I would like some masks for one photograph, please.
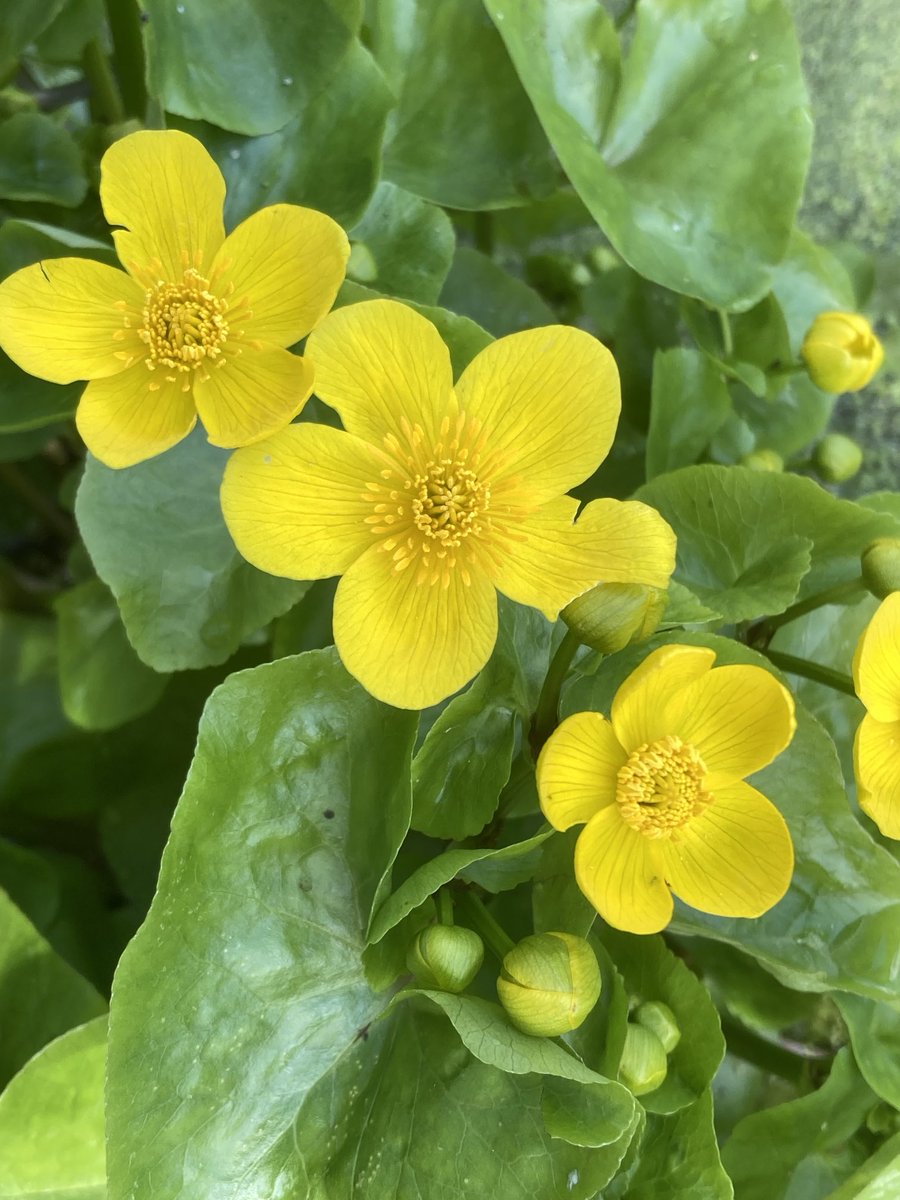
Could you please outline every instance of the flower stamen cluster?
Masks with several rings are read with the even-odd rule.
[[[674,735],[667,735],[661,739],[637,748],[618,772],[616,798],[621,815],[630,826],[649,838],[677,837],[679,829],[704,810],[715,799],[705,786],[707,770],[697,749]]]
[[[229,336],[229,325],[226,319],[227,303],[212,293],[209,281],[192,268],[185,270],[182,283],[160,282],[147,291],[143,314],[143,326],[137,333],[148,349],[146,364],[150,371],[160,367],[179,372],[194,371],[203,364],[218,359]]]

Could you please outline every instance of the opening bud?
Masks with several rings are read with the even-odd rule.
[[[828,434],[817,446],[814,453],[814,464],[819,475],[829,483],[844,483],[858,473],[863,461],[863,452],[861,447],[849,437],[841,434]]]
[[[483,961],[484,948],[481,938],[474,931],[458,926],[433,925],[421,931],[411,945],[407,955],[407,967],[424,987],[455,993],[461,992],[472,982]]]
[[[753,470],[779,473],[784,471],[784,460],[776,451],[769,449],[758,449],[749,453],[741,460],[741,464]]]
[[[861,389],[871,380],[882,364],[884,357],[883,347],[867,319],[858,313],[842,312],[823,312],[816,317],[803,342],[801,353],[812,381],[826,392],[837,394]]]
[[[626,1029],[626,1036],[618,1073],[620,1082],[624,1083],[636,1097],[657,1090],[667,1076],[667,1058],[665,1048],[659,1038],[652,1030],[641,1024],[634,1024],[629,1022]]]
[[[548,932],[527,937],[506,954],[497,987],[498,996],[512,1023],[523,1032],[535,1036],[556,1036],[577,1028],[596,1004],[601,990],[600,970],[594,952],[584,939],[563,932]]]
[[[885,599],[891,592],[900,591],[900,538],[885,537],[877,539],[866,548],[861,557],[862,575],[863,581],[870,592],[880,600]]]
[[[611,654],[633,643],[645,640],[655,632],[666,608],[667,592],[663,589],[638,584],[610,583],[596,586],[570,603],[562,612],[562,618],[583,643],[605,654]]]
[[[660,1002],[655,1002],[642,1003],[636,1011],[635,1018],[638,1024],[650,1030],[657,1036],[667,1055],[678,1045],[681,1037],[681,1032],[674,1014],[668,1006]]]

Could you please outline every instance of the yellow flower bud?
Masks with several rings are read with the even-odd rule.
[[[758,449],[747,454],[741,461],[742,465],[754,470],[779,473],[784,470],[784,460],[776,451],[769,449]]]
[[[861,559],[863,581],[870,592],[880,600],[885,599],[891,592],[900,591],[900,538],[885,537],[877,539],[866,548]]]
[[[861,389],[871,380],[882,364],[884,356],[883,347],[867,319],[859,314],[847,312],[823,312],[816,317],[804,340],[801,350],[810,377],[817,386],[828,392],[837,394]]]
[[[407,953],[407,967],[424,987],[455,993],[462,992],[472,981],[481,966],[484,950],[481,938],[474,931],[458,926],[433,925],[421,931]]]
[[[596,957],[590,946],[584,939],[563,932],[550,932],[526,937],[504,956],[502,973],[497,982],[498,996],[512,1023],[523,1032],[535,1036],[555,1036],[577,1028],[596,1004],[601,990],[601,977]]]
[[[627,1086],[636,1097],[658,1089],[667,1076],[667,1056],[663,1044],[655,1033],[641,1024],[628,1023],[626,1030],[626,1036],[619,1068],[619,1080]]]
[[[668,1006],[660,1002],[655,1002],[642,1003],[636,1011],[635,1016],[637,1023],[650,1030],[658,1037],[667,1055],[678,1045],[681,1037],[681,1032],[674,1014]]]
[[[831,483],[842,483],[853,477],[860,469],[863,459],[863,452],[860,446],[850,438],[841,434],[829,434],[821,440],[814,452],[814,463],[817,471],[824,480]]]
[[[583,643],[605,654],[611,654],[633,643],[646,640],[654,633],[665,610],[667,602],[667,592],[663,589],[638,584],[620,583],[598,584],[573,601],[562,612],[562,618]]]

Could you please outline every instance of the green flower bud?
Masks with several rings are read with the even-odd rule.
[[[667,1058],[665,1048],[657,1035],[644,1025],[628,1023],[626,1030],[626,1036],[618,1073],[620,1081],[626,1085],[636,1097],[657,1090],[667,1076]]]
[[[363,242],[353,242],[346,269],[346,273],[348,277],[363,284],[370,284],[376,281],[378,277],[378,269],[376,261],[369,247]]]
[[[411,946],[407,955],[407,967],[424,987],[455,993],[462,992],[472,981],[482,964],[484,951],[482,940],[474,931],[458,926],[432,925],[420,932]]]
[[[505,955],[501,975],[497,982],[498,996],[512,1023],[523,1032],[535,1036],[555,1036],[578,1028],[596,1003],[601,992],[601,977],[596,957],[590,946],[584,939],[563,932],[550,932],[527,937]]]
[[[668,1006],[660,1002],[647,1002],[639,1006],[635,1014],[636,1021],[644,1027],[652,1031],[659,1039],[667,1055],[671,1053],[678,1044],[681,1037],[681,1032],[674,1014]]]
[[[814,453],[814,463],[817,471],[824,480],[831,483],[840,483],[849,480],[859,471],[863,460],[863,452],[860,446],[850,438],[841,434],[828,434],[818,445]]]
[[[758,449],[746,454],[741,461],[741,465],[759,471],[779,473],[784,470],[784,462],[782,458],[776,451],[769,449]]]
[[[863,581],[870,592],[881,601],[891,593],[900,590],[900,538],[885,537],[877,539],[866,548],[861,557],[862,573]]]
[[[638,584],[609,583],[598,585],[574,600],[562,612],[562,618],[577,635],[580,641],[605,654],[611,654],[633,643],[647,640],[655,631],[667,605],[667,592],[663,589]]]
[[[817,316],[803,342],[801,353],[812,381],[826,392],[837,394],[859,390],[870,381],[882,364],[884,357],[883,347],[867,319],[860,314],[847,312],[824,312]]]

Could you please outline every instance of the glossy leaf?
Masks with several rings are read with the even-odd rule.
[[[700,351],[686,348],[657,351],[654,361],[651,417],[647,442],[646,461],[648,478],[697,462],[731,409],[729,394],[721,372],[709,358]]]
[[[363,216],[350,232],[351,242],[361,244],[374,266],[374,276],[359,280],[389,295],[416,300],[428,304],[436,304],[453,258],[456,238],[449,217],[439,208],[384,180],[377,188]],[[353,259],[348,272],[353,275]]]
[[[6,11],[0,30],[0,65],[5,70],[9,70],[11,63],[30,42],[35,39],[54,18],[63,6],[64,0],[22,0]]]
[[[89,458],[76,503],[77,522],[98,574],[115,595],[129,640],[143,661],[160,673],[223,663],[247,637],[293,606],[309,584],[270,577],[246,563],[235,549],[220,512],[218,490],[228,453],[209,445],[200,429],[165,454],[122,472]]]
[[[848,1028],[855,1058],[863,1076],[874,1091],[896,1109],[900,1110],[900,1005],[875,1001],[861,996],[842,994],[835,998],[843,1018]]]
[[[471,317],[497,338],[526,329],[557,323],[557,315],[533,288],[522,280],[510,274],[482,252],[462,245],[457,250],[440,296],[440,303],[452,311]]]

